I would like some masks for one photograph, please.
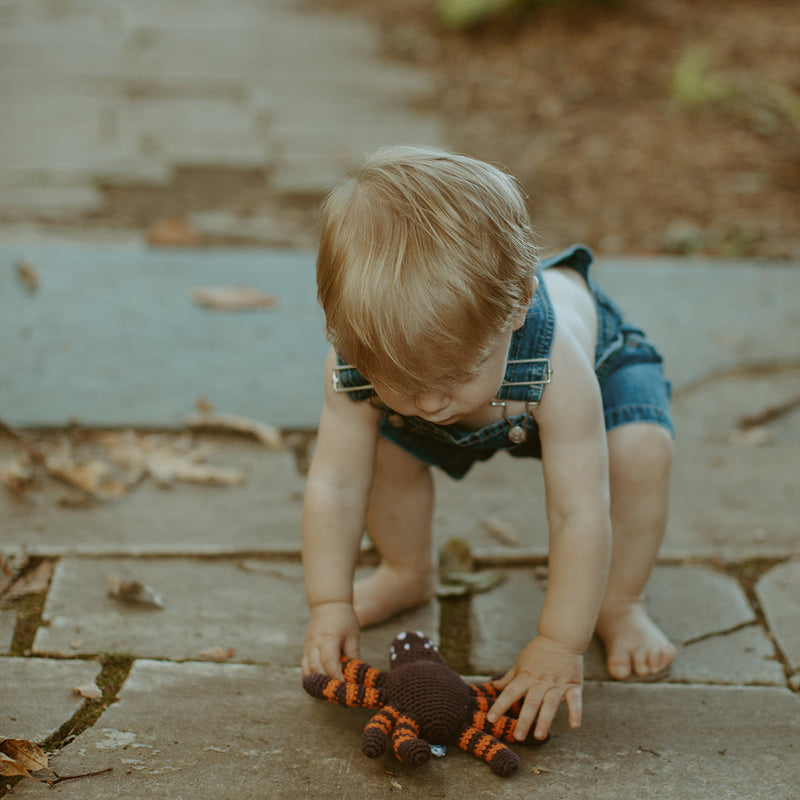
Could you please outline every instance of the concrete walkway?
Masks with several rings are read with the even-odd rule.
[[[108,773],[49,786],[0,778],[0,796],[19,798],[331,798],[396,797],[555,798],[796,800],[800,783],[800,542],[796,497],[800,449],[800,416],[795,407],[800,369],[800,265],[625,259],[599,262],[597,276],[663,347],[674,386],[677,441],[671,520],[648,594],[652,613],[680,650],[669,678],[649,685],[608,682],[597,642],[586,653],[585,725],[573,733],[560,715],[550,744],[534,751],[518,747],[522,768],[506,781],[459,751],[414,770],[387,756],[372,762],[359,752],[360,733],[369,713],[312,701],[300,688],[299,660],[307,617],[299,558],[299,521],[305,469],[320,401],[319,367],[326,348],[313,292],[313,253],[307,249],[159,250],[145,247],[140,237],[91,231],[93,242],[57,240],[43,221],[77,222],[103,210],[105,181],[169,183],[182,164],[236,164],[264,170],[276,194],[315,193],[340,174],[358,149],[398,140],[442,143],[442,124],[409,104],[430,88],[432,78],[379,58],[379,31],[340,13],[304,10],[288,2],[232,3],[112,2],[9,4],[0,15],[0,108],[0,171],[0,420],[21,430],[21,436],[0,432],[0,467],[34,452],[36,482],[20,496],[0,486],[0,551],[13,562],[54,571],[36,594],[0,606],[0,737],[56,742],[52,766],[62,775],[114,768]],[[460,484],[437,475],[436,546],[458,537],[468,544],[482,573],[497,572],[500,584],[470,598],[439,601],[363,634],[362,656],[386,669],[388,643],[401,628],[421,629],[438,639],[449,662],[464,674],[490,674],[507,667],[530,636],[543,598],[547,538],[540,467],[500,457],[477,468]],[[183,428],[200,400],[218,410],[273,424],[286,431],[284,448],[272,451],[252,438]],[[192,302],[193,287],[245,283],[277,295],[276,308],[244,312],[211,311]],[[126,604],[108,595],[108,578],[146,583],[160,596],[162,607]],[[63,464],[84,464],[95,494],[88,496],[52,477]],[[230,485],[195,484],[173,476],[188,464],[230,477]],[[104,700],[82,700],[71,689],[96,681]],[[39,288],[26,287],[16,270],[22,262],[35,269]],[[254,222],[274,231],[279,221],[259,211]],[[122,434],[129,426],[160,431]]]

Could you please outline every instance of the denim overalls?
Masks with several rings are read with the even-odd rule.
[[[606,430],[631,422],[649,422],[661,425],[674,434],[669,411],[670,385],[663,375],[661,355],[646,339],[642,330],[627,323],[617,307],[588,275],[594,257],[586,247],[576,245],[540,264],[542,270],[555,266],[569,267],[580,273],[587,282],[595,301],[598,325],[595,371],[601,390]],[[462,478],[476,461],[489,459],[498,449],[507,450],[512,456],[542,458],[537,424],[529,412],[505,417],[476,431],[468,430],[456,424],[440,426],[416,416],[403,416],[382,404],[376,403],[383,413],[379,433],[427,464],[438,466],[454,478]],[[524,325],[512,334],[503,383],[497,393],[497,399],[524,401],[531,410],[541,398],[551,376],[550,357],[556,321],[553,306],[544,283],[540,281],[529,307]],[[334,390],[345,392],[356,402],[374,398],[373,388],[356,368],[340,362],[334,373]]]

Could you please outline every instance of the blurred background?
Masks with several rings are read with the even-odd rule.
[[[0,0],[0,237],[146,240],[153,244],[314,247],[314,211],[323,192],[368,150],[394,141],[444,146],[503,165],[519,178],[529,196],[534,222],[546,252],[582,240],[603,255],[660,253],[797,260],[800,255],[800,5],[793,0],[402,0],[34,0]]]

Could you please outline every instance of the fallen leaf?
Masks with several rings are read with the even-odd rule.
[[[277,297],[273,294],[262,291],[254,287],[246,285],[229,285],[214,287],[195,287],[192,291],[191,295],[194,302],[208,309],[226,311],[271,308],[277,304]]]
[[[108,595],[113,598],[128,603],[159,609],[164,608],[164,603],[162,598],[152,587],[137,580],[124,580],[114,576],[107,576]]]
[[[73,694],[92,700],[97,700],[102,699],[102,692],[95,683],[87,683],[72,689]]]
[[[280,449],[283,444],[281,432],[275,427],[259,421],[237,415],[217,412],[201,412],[189,416],[188,421],[189,426],[196,429],[202,429],[221,430],[250,435],[271,449]]]
[[[0,776],[7,777],[31,777],[26,769],[13,759],[0,752]]]
[[[729,443],[739,445],[754,447],[762,446],[770,443],[772,439],[772,434],[768,428],[761,426],[754,426],[754,427],[743,429],[738,428],[731,433],[729,437]]]
[[[211,451],[209,446],[193,446],[190,437],[181,437],[172,441],[166,441],[156,436],[139,436],[135,432],[129,431],[122,434],[115,433],[107,434],[103,439],[109,451],[109,456],[114,463],[128,469],[131,474],[130,480],[138,480],[147,475],[163,486],[168,487],[178,481],[226,485],[242,484],[247,480],[240,469],[209,465],[202,463]]]
[[[23,453],[15,458],[0,465],[0,482],[8,489],[15,494],[20,495],[25,495],[35,482],[35,475],[31,459],[29,453]]]
[[[551,770],[543,767],[534,766],[528,771],[532,774],[539,775],[551,772]]]
[[[149,230],[147,235],[148,243],[155,246],[182,247],[188,247],[197,246],[200,242],[199,236],[193,229],[187,217],[176,215],[163,218],[154,224]]]
[[[466,540],[458,538],[451,538],[442,546],[439,552],[439,568],[441,573],[456,572],[469,572],[474,571],[475,566],[470,546]]]
[[[199,652],[198,657],[204,660],[215,661],[223,661],[228,660],[234,656],[235,652],[235,648],[224,648],[220,646],[216,646]]]
[[[17,276],[20,281],[27,290],[34,293],[39,287],[39,279],[38,272],[33,264],[26,260],[21,260],[16,263],[15,268]]]
[[[48,760],[47,756],[38,746],[27,740],[21,739],[0,739],[0,753],[14,761],[24,769],[31,771],[36,771],[48,768]]]
[[[126,491],[126,487],[120,482],[109,477],[112,468],[108,463],[99,459],[94,459],[84,462],[79,462],[73,457],[68,448],[62,448],[60,452],[48,454],[44,459],[44,467],[50,475],[96,498],[105,499],[118,496]]]
[[[3,593],[3,599],[17,599],[22,597],[45,592],[49,587],[55,565],[53,561],[43,560],[32,570],[23,574],[12,583]]]
[[[506,522],[500,518],[492,516],[483,520],[482,524],[488,534],[501,543],[508,546],[515,547],[522,545],[521,538],[517,529],[511,524]]]
[[[444,597],[462,596],[473,593],[480,593],[490,591],[505,580],[502,574],[495,572],[478,572],[449,572],[440,574],[441,583],[437,591],[437,596]]]

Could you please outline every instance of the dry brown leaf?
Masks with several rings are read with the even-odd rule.
[[[507,546],[514,547],[519,547],[522,543],[520,535],[517,529],[511,524],[498,517],[493,516],[483,520],[482,524],[488,534],[501,543]]]
[[[16,263],[15,268],[17,276],[20,281],[27,290],[34,293],[39,287],[39,278],[37,269],[32,263],[26,260],[21,260]]]
[[[208,445],[194,446],[190,437],[180,437],[172,441],[166,441],[161,437],[151,435],[141,436],[132,431],[123,434],[108,434],[103,439],[113,462],[130,470],[132,474],[141,477],[148,474],[162,486],[170,486],[177,481],[195,482],[209,484],[233,485],[245,482],[245,474],[239,469],[201,464],[212,450]]]
[[[11,585],[3,594],[3,599],[17,599],[22,597],[45,592],[49,586],[52,576],[54,568],[54,562],[45,560],[40,563],[31,571],[22,575],[15,581]]]
[[[35,482],[35,474],[31,458],[28,453],[23,453],[15,458],[0,465],[0,482],[8,489],[15,494],[20,495],[25,495]]]
[[[162,598],[152,587],[137,580],[124,580],[114,576],[107,576],[108,595],[113,598],[128,603],[154,608],[164,608],[164,603]]]
[[[0,776],[5,777],[31,777],[26,769],[13,759],[0,752]]]
[[[87,683],[73,688],[72,693],[87,699],[96,700],[102,699],[102,692],[95,683]]]
[[[50,475],[93,496],[100,496],[104,480],[109,476],[110,467],[106,462],[96,459],[81,463],[76,461],[68,452],[56,453],[45,456],[44,465]]]
[[[262,291],[254,287],[246,285],[229,285],[214,287],[195,287],[192,291],[191,295],[194,302],[208,309],[226,311],[272,308],[277,304],[277,297],[273,294]]]
[[[47,756],[38,746],[27,740],[21,739],[0,739],[0,753],[11,759],[19,765],[25,770],[32,771],[36,771],[48,768],[48,760]]]
[[[187,218],[183,216],[177,215],[163,218],[154,224],[147,233],[148,243],[155,246],[178,247],[188,247],[197,246],[200,242],[199,236],[193,229]]]
[[[754,447],[763,446],[770,443],[772,439],[771,431],[767,427],[759,426],[755,426],[750,428],[744,429],[738,428],[730,434],[729,439],[730,444]]]
[[[198,657],[204,660],[215,661],[223,661],[231,659],[235,653],[235,648],[224,648],[220,646],[216,646],[199,652]]]
[[[252,419],[232,414],[216,412],[206,412],[189,415],[188,422],[190,428],[220,430],[250,435],[271,449],[281,449],[283,443],[281,432],[274,426]]]

